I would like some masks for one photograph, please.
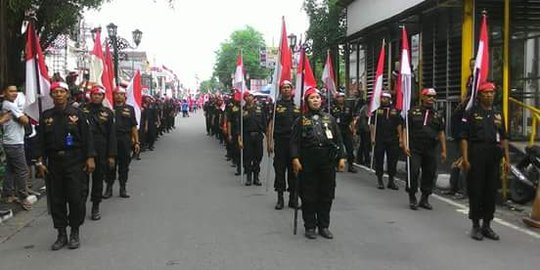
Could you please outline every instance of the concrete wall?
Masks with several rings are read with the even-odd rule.
[[[369,26],[378,22],[389,18],[400,13],[405,10],[423,2],[428,0],[358,0],[351,3],[347,8],[347,35],[351,35]]]

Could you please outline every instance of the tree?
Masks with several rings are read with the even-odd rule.
[[[216,90],[220,88],[220,84],[217,79],[217,78],[213,76],[211,79],[207,80],[201,82],[199,88],[199,92],[204,94],[209,93],[214,93],[215,91]]]
[[[322,69],[326,59],[327,51],[329,49],[334,60],[334,66],[340,77],[345,75],[338,63],[343,63],[343,52],[339,51],[339,46],[344,40],[346,33],[346,13],[344,9],[338,5],[338,0],[305,0],[303,7],[309,18],[309,27],[306,34],[307,52],[310,56],[316,78],[321,78]]]
[[[250,75],[250,79],[262,79],[267,78],[270,74],[270,70],[265,68],[260,67],[259,60],[259,49],[265,45],[265,42],[262,33],[247,25],[245,29],[236,31],[231,34],[230,39],[222,43],[220,48],[216,53],[216,63],[214,67],[214,75],[225,87],[232,87],[232,83],[231,74],[235,73],[236,65],[236,61],[238,53],[242,52],[243,61],[245,72]]]

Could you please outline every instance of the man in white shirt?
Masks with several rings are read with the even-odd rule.
[[[26,182],[29,176],[29,170],[26,162],[24,144],[24,139],[25,131],[24,126],[29,123],[29,119],[22,111],[22,107],[17,98],[18,94],[16,85],[9,85],[3,89],[4,96],[4,100],[2,104],[2,111],[11,114],[11,119],[2,125],[4,133],[3,140],[3,145],[6,156],[6,176],[3,187],[4,195],[8,197],[8,200],[17,201],[13,196],[17,196],[20,203],[23,209],[27,210],[31,209],[31,204],[28,200],[28,195]]]

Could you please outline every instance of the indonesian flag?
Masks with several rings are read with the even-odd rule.
[[[375,79],[374,82],[374,87],[371,98],[369,110],[369,116],[380,107],[380,97],[382,92],[383,84],[383,74],[385,58],[385,41],[383,40],[378,62]]]
[[[237,57],[237,64],[233,82],[233,87],[238,90],[241,91],[243,98],[243,94],[247,89],[246,83],[244,77],[244,73],[243,62],[241,52]],[[243,103],[243,99],[242,97],[242,101]]]
[[[466,107],[466,110],[470,109],[473,105],[476,98],[478,86],[482,83],[487,81],[489,70],[489,48],[487,28],[487,16],[483,13],[482,20],[477,55],[476,54],[475,63],[473,77],[473,81],[471,95]]]
[[[405,26],[402,29],[402,51],[400,65],[401,63],[400,72],[398,78],[396,89],[396,109],[401,110],[401,116],[405,119],[410,108],[411,96],[411,86],[412,74],[411,70],[410,65],[408,37],[407,32]]]
[[[140,125],[141,112],[142,102],[142,90],[141,75],[139,70],[137,70],[126,90],[126,104],[133,106],[138,126]]]
[[[27,28],[27,36],[25,52],[26,68],[25,95],[25,105],[23,111],[34,121],[39,122],[40,116],[39,99],[41,99],[41,110],[45,110],[53,107],[53,101],[49,94],[50,92],[50,82],[45,63],[45,59],[40,45],[39,38],[34,29],[32,21],[30,22]]]
[[[333,68],[330,52],[328,51],[327,53],[327,57],[325,65],[323,71],[322,75],[322,79],[324,86],[327,90],[327,102],[329,107],[331,102],[330,102],[332,97],[337,93]]]
[[[100,35],[99,29],[96,33],[96,35],[94,43],[94,47],[91,53],[90,67],[89,74],[89,81],[96,84],[104,87],[106,91],[106,97],[110,94],[107,93],[110,91],[111,99],[105,98],[104,101],[104,105],[110,108],[113,108],[112,103],[112,88],[111,81],[112,81],[109,77],[109,72],[105,63],[105,58],[102,51]]]
[[[282,82],[286,80],[291,82],[292,74],[291,76],[292,62],[292,56],[290,48],[289,49],[285,20],[282,16],[282,26],[278,56],[279,61],[276,65],[273,76],[274,80],[273,87],[270,95],[274,97],[276,101],[279,93],[279,88]]]
[[[112,104],[114,104],[113,96],[113,92],[115,85],[114,80],[115,76],[114,73],[114,69],[112,57],[110,50],[108,43],[106,46],[105,57],[105,69],[107,72],[107,78],[103,78],[108,80],[107,81],[107,85],[108,83],[110,85],[110,89],[106,89],[105,99]]]
[[[317,84],[312,70],[304,48],[302,47],[300,54],[299,64],[298,65],[296,77],[296,86],[294,98],[294,102],[297,104],[300,104],[300,100],[303,93],[300,93],[302,86],[302,72],[304,75],[304,90],[311,88],[311,87],[316,88]]]

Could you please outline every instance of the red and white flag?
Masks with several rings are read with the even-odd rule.
[[[477,95],[478,86],[482,83],[487,81],[489,72],[489,45],[487,27],[487,18],[486,14],[483,14],[482,19],[480,32],[480,36],[477,53],[475,60],[475,64],[473,74],[473,82],[472,87],[471,96],[466,106],[466,110],[470,109],[473,105]]]
[[[115,78],[113,60],[110,50],[109,46],[110,45],[106,44],[106,49],[104,57],[105,61],[105,70],[107,71],[107,75],[105,79],[107,80],[107,86],[105,86],[106,90],[105,98],[107,99],[110,104],[114,104],[113,95],[113,91],[115,86],[114,79]]]
[[[89,81],[96,84],[104,87],[106,91],[106,97],[109,90],[111,94],[111,101],[107,98],[104,99],[104,105],[110,108],[113,108],[112,99],[112,88],[110,74],[105,63],[105,59],[101,45],[100,31],[98,29],[94,42],[94,47],[91,53],[90,65],[89,72]]]
[[[385,41],[383,40],[378,62],[375,79],[374,80],[374,86],[371,98],[369,110],[369,116],[380,107],[380,97],[382,92],[383,84],[383,76],[385,57]]]
[[[401,59],[400,63],[401,65],[396,88],[396,109],[401,110],[401,116],[405,119],[410,108],[411,98],[411,88],[412,74],[410,66],[410,53],[406,28],[403,25],[402,32],[402,46]]]
[[[142,104],[142,88],[141,75],[139,70],[137,70],[126,90],[126,104],[133,106],[135,113],[137,124],[140,125],[141,112]]]
[[[39,122],[40,116],[39,99],[41,99],[41,110],[45,110],[53,107],[53,101],[49,94],[50,92],[50,81],[45,63],[45,59],[40,45],[39,38],[33,27],[33,23],[31,21],[27,28],[27,36],[25,52],[26,68],[25,91],[25,101],[24,112],[34,121]]]
[[[273,87],[270,94],[276,101],[278,96],[279,92],[278,90],[282,82],[286,80],[291,82],[292,78],[291,72],[292,66],[292,54],[290,48],[288,44],[288,39],[286,30],[286,26],[284,17],[282,17],[282,27],[280,40],[280,44],[278,54],[278,61],[275,68],[273,78]]]
[[[300,93],[302,85],[302,72],[304,75],[303,79],[304,81],[304,91],[312,87],[316,88],[317,84],[308,58],[303,47],[300,52],[300,57],[297,70],[296,79],[296,88],[294,94],[294,101],[296,104],[300,104],[300,100],[303,93]]]
[[[237,61],[236,68],[234,76],[233,85],[233,87],[237,89],[243,93],[247,88],[244,76],[244,72],[242,56],[240,52],[237,57]]]
[[[332,96],[336,94],[337,93],[335,81],[334,73],[331,56],[329,50],[327,53],[327,57],[325,65],[323,71],[322,76],[322,80],[326,89],[327,89]]]

